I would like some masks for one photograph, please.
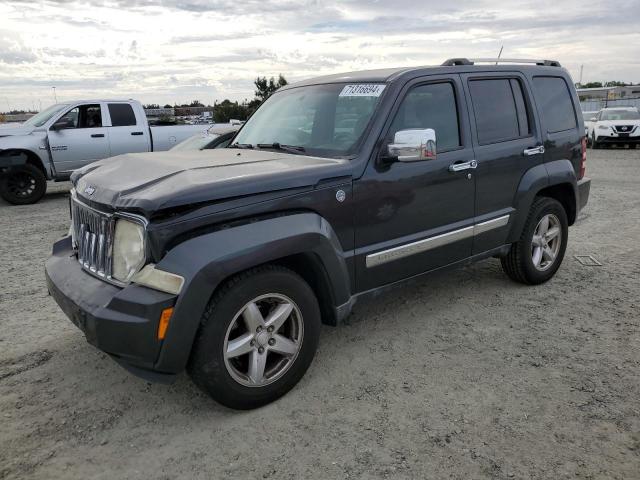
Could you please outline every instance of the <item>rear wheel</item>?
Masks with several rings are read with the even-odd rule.
[[[509,277],[518,282],[531,285],[545,282],[552,278],[560,266],[566,250],[568,235],[568,223],[566,213],[563,207],[557,200],[546,197],[537,197],[532,206],[519,241],[511,245],[509,253],[501,259],[502,267]]]
[[[46,191],[46,178],[43,172],[35,166],[30,164],[26,164],[21,166],[12,168],[9,172],[3,175],[0,179],[0,196],[9,203],[16,205],[32,204],[38,202],[44,195]]]
[[[196,385],[220,403],[230,408],[247,409],[259,407],[275,400],[289,391],[302,377],[310,365],[318,345],[320,326],[320,313],[317,300],[312,290],[302,278],[290,270],[277,266],[264,266],[241,274],[231,279],[213,296],[203,317],[201,327],[195,343],[188,370]]]

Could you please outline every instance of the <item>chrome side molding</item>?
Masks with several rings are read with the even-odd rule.
[[[395,247],[367,255],[365,259],[366,268],[369,268],[433,249],[487,232],[494,229],[503,227],[507,225],[511,216],[508,214],[491,220],[478,223],[474,225],[431,237]]]

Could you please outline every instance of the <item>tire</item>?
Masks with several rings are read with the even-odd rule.
[[[41,170],[32,164],[26,164],[21,166],[12,168],[9,172],[3,175],[0,179],[0,196],[6,201],[15,205],[20,205],[33,204],[39,201],[45,194],[47,185],[45,176]]]
[[[320,333],[321,317],[317,298],[307,283],[293,271],[279,266],[269,265],[250,270],[231,278],[213,295],[202,318],[187,370],[195,384],[219,403],[230,408],[246,410],[256,408],[272,402],[285,394],[296,385],[308,369],[316,352]],[[283,323],[272,323],[273,331],[268,328],[270,318],[283,319]],[[288,354],[280,354],[277,349],[286,347]],[[284,315],[277,316],[269,315],[279,309]],[[264,365],[261,377],[259,366],[252,369],[252,365]]]
[[[532,205],[520,239],[512,244],[508,254],[501,259],[502,268],[511,279],[520,283],[531,285],[544,283],[554,276],[561,264],[566,250],[568,235],[568,222],[566,213],[563,206],[556,200],[548,197],[536,197]],[[538,227],[543,228],[542,221],[543,217],[548,219],[548,225],[555,225],[548,228],[550,233],[556,226],[558,235],[537,245],[534,235],[539,232]],[[547,252],[553,253],[553,260],[548,257]],[[541,245],[547,245],[547,251]],[[555,242],[559,239],[559,245]]]

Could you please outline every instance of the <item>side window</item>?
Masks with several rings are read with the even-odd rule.
[[[564,79],[560,77],[545,77],[539,76],[533,78],[533,82],[536,93],[536,98],[542,112],[548,132],[553,133],[577,128],[576,114],[568,87]]]
[[[72,109],[63,116],[59,121],[66,122],[66,129],[81,128],[97,128],[102,127],[102,118],[100,105],[82,105]]]
[[[475,115],[478,144],[489,144],[512,140],[528,136],[531,132],[529,118],[520,82],[515,79],[484,79],[480,80],[470,80],[469,85]]]
[[[109,103],[108,106],[109,112],[111,119],[111,123],[113,127],[128,126],[136,126],[136,120],[134,112],[132,107],[130,104],[122,103],[113,104]]]
[[[446,82],[417,86],[410,90],[403,100],[391,126],[390,133],[391,140],[397,131],[411,129],[420,129],[433,128],[436,134],[438,152],[456,149],[461,145],[460,140],[458,116],[455,94],[453,84]]]

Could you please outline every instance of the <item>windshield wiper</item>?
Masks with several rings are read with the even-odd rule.
[[[226,148],[230,148],[249,149],[253,149],[254,147],[254,145],[247,143],[236,143],[231,145],[230,145]]]
[[[301,146],[287,145],[281,144],[276,142],[269,144],[258,144],[256,145],[258,148],[278,150],[296,154],[301,154],[306,152],[305,148]]]

